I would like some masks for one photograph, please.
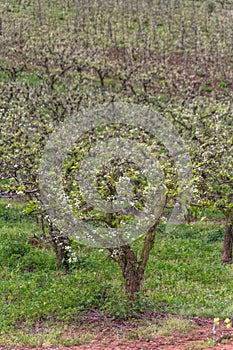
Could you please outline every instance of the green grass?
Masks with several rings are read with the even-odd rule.
[[[0,214],[1,218],[0,229],[0,263],[1,267],[0,276],[1,281],[0,290],[0,331],[3,337],[9,332],[15,334],[23,328],[29,329],[39,323],[60,327],[61,325],[78,324],[89,310],[95,309],[112,317],[128,317],[134,310],[136,314],[146,309],[178,315],[189,316],[228,317],[232,315],[233,307],[232,279],[233,275],[233,267],[221,265],[221,256],[223,227],[218,223],[207,223],[187,225],[183,225],[171,234],[167,236],[162,234],[158,235],[148,266],[142,291],[140,302],[131,309],[124,297],[120,270],[108,257],[106,252],[84,248],[78,250],[79,260],[73,270],[68,274],[57,268],[55,256],[49,245],[45,244],[37,247],[31,244],[33,235],[38,233],[38,228],[33,218],[27,216],[24,212],[24,204],[9,200],[0,200]],[[54,337],[56,332],[48,337]]]
[[[7,346],[11,348],[15,346],[22,346],[22,347],[26,344],[31,347],[39,347],[68,346],[76,346],[87,343],[94,338],[94,334],[87,332],[78,334],[74,334],[74,330],[67,326],[58,327],[48,326],[42,327],[38,325],[38,326],[34,328],[34,332],[29,331],[25,330],[19,330],[15,332],[8,334],[3,335],[0,338],[0,346]]]
[[[182,334],[187,334],[194,328],[196,328],[196,325],[190,321],[188,320],[175,317],[169,317],[171,318],[166,318],[160,325],[158,328],[157,333],[160,335],[166,336],[170,336],[175,332],[184,333]]]
[[[221,264],[221,256],[223,233],[224,229],[220,224],[206,224],[179,227],[179,231],[169,237],[158,239],[155,245],[147,270],[148,276],[145,282],[145,286],[150,297],[156,305],[166,309],[170,312],[188,316],[205,316],[212,317],[218,313],[222,318],[227,314],[232,314],[233,308],[233,304],[231,280],[233,275],[233,267]]]
[[[168,337],[173,335],[175,331],[181,334],[187,334],[194,329],[198,327],[193,321],[186,319],[175,317],[167,317],[166,319],[160,320],[155,323],[148,322],[141,325],[139,324],[137,328],[127,330],[123,329],[124,330],[119,330],[119,338],[121,339],[146,341],[151,341],[154,335],[156,334],[160,336],[164,336]]]

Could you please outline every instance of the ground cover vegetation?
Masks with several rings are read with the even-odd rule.
[[[220,263],[232,263],[233,219],[233,171],[232,62],[233,1],[171,1],[126,1],[48,1],[4,0],[0,6],[0,126],[1,130],[0,151],[0,184],[1,196],[21,196],[26,202],[24,209],[7,208],[8,202],[1,202],[2,229],[1,248],[3,310],[2,328],[5,332],[21,321],[30,325],[41,320],[69,322],[87,310],[92,308],[120,317],[152,307],[186,315],[229,316],[232,307],[230,283],[231,267]],[[185,141],[190,155],[193,171],[191,204],[187,213],[187,221],[204,220],[211,216],[221,218],[221,223],[182,226],[171,235],[165,235],[164,224],[170,207],[174,205],[177,194],[177,170],[163,146],[157,142],[155,150],[163,160],[166,177],[166,203],[161,213],[161,219],[132,245],[126,245],[118,248],[117,254],[110,249],[101,251],[88,249],[68,235],[61,233],[44,209],[39,190],[39,164],[48,136],[70,114],[100,103],[120,102],[139,104],[157,111],[170,121]],[[78,141],[65,168],[67,181],[66,190],[71,200],[80,195],[72,172],[79,167],[82,151],[89,151],[88,135]],[[112,197],[111,186],[119,179],[114,162],[111,169],[112,177],[110,185],[106,183],[107,173],[99,174],[100,191],[105,198]],[[147,184],[135,168],[123,169],[137,178],[137,207],[143,206],[143,191]],[[101,220],[111,227],[118,224],[117,215]],[[134,130],[135,137],[150,145],[150,137]],[[122,273],[127,300],[121,291]],[[95,212],[89,211],[89,220],[97,219]],[[98,139],[98,132],[91,130],[91,136]],[[117,125],[121,133],[123,125]],[[121,268],[116,271],[115,262]]]
[[[0,324],[1,330],[0,345],[21,345],[78,345],[94,339],[97,325],[93,325],[93,314],[100,324],[105,323],[109,324],[125,320],[135,320],[125,338],[134,339],[133,334],[143,333],[138,339],[145,339],[152,334],[165,334],[171,332],[169,326],[165,327],[163,320],[166,314],[188,318],[178,321],[177,327],[182,328],[188,322],[190,317],[212,317],[218,316],[221,320],[232,313],[232,265],[220,264],[224,227],[221,222],[185,224],[168,237],[161,233],[156,240],[149,262],[139,300],[130,305],[122,290],[122,280],[120,268],[116,269],[115,264],[105,251],[76,246],[77,258],[68,274],[57,266],[55,253],[50,244],[41,242],[38,236],[38,223],[26,213],[26,203],[12,201],[12,199],[2,199],[0,207],[1,211],[1,243],[0,247],[1,267],[1,317]],[[76,332],[83,324],[86,328],[86,336]],[[209,326],[211,339],[213,321]],[[137,251],[141,242],[132,247]],[[147,333],[145,326],[151,328]]]

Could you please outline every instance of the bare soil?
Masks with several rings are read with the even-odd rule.
[[[183,333],[176,331],[172,332],[169,336],[162,336],[153,331],[147,330],[148,325],[137,325],[130,321],[125,322],[121,321],[108,323],[98,321],[98,317],[94,320],[90,317],[88,324],[84,324],[78,329],[63,335],[66,337],[81,337],[87,333],[93,332],[95,338],[89,341],[85,344],[77,346],[66,347],[62,346],[44,347],[40,348],[36,347],[16,347],[0,347],[0,350],[58,350],[85,350],[89,349],[96,350],[156,350],[154,349],[164,350],[233,350],[233,329],[226,329],[224,322],[220,322],[215,337],[215,342],[213,346],[213,319],[205,318],[195,318],[189,319],[194,323],[194,327],[187,333]],[[145,327],[144,332],[136,332],[140,328]],[[151,323],[153,326],[153,319]],[[133,333],[133,339],[131,339]]]

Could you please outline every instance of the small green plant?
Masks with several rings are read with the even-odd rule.
[[[212,347],[216,344],[214,340],[211,338],[209,338],[209,339],[201,341],[197,341],[193,342],[190,344],[189,344],[182,349],[184,350],[203,350],[207,348]]]
[[[196,325],[192,322],[189,320],[175,317],[171,317],[164,320],[159,327],[157,333],[160,335],[166,336],[170,336],[174,331],[178,331],[180,333],[187,334],[192,329],[196,328]]]
[[[157,324],[147,324],[149,325],[140,326],[133,329],[129,330],[125,332],[120,332],[119,335],[119,339],[122,339],[122,337],[128,340],[135,340],[146,341],[150,341],[152,340],[154,335],[156,335],[157,329]]]
[[[212,88],[207,86],[205,88],[204,86],[200,88],[201,93],[202,92],[211,93],[212,92]]]
[[[224,82],[220,82],[219,85],[220,88],[227,88],[228,87],[228,83]]]

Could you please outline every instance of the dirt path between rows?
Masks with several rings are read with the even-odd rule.
[[[85,344],[77,346],[55,346],[49,347],[45,345],[41,347],[15,346],[0,346],[0,350],[75,350],[148,350],[221,350],[233,350],[233,328],[228,329],[222,320],[218,326],[214,342],[213,325],[213,319],[203,318],[194,318],[190,320],[193,322],[194,327],[187,332],[174,331],[167,335],[160,335],[147,325],[138,327],[139,326],[127,322],[120,324],[113,323],[99,327],[98,322],[89,328],[90,324],[86,325],[82,328],[68,333],[64,335],[70,338],[75,337],[80,339],[92,330],[93,334],[93,339],[86,342]],[[153,321],[150,322],[153,326]]]

